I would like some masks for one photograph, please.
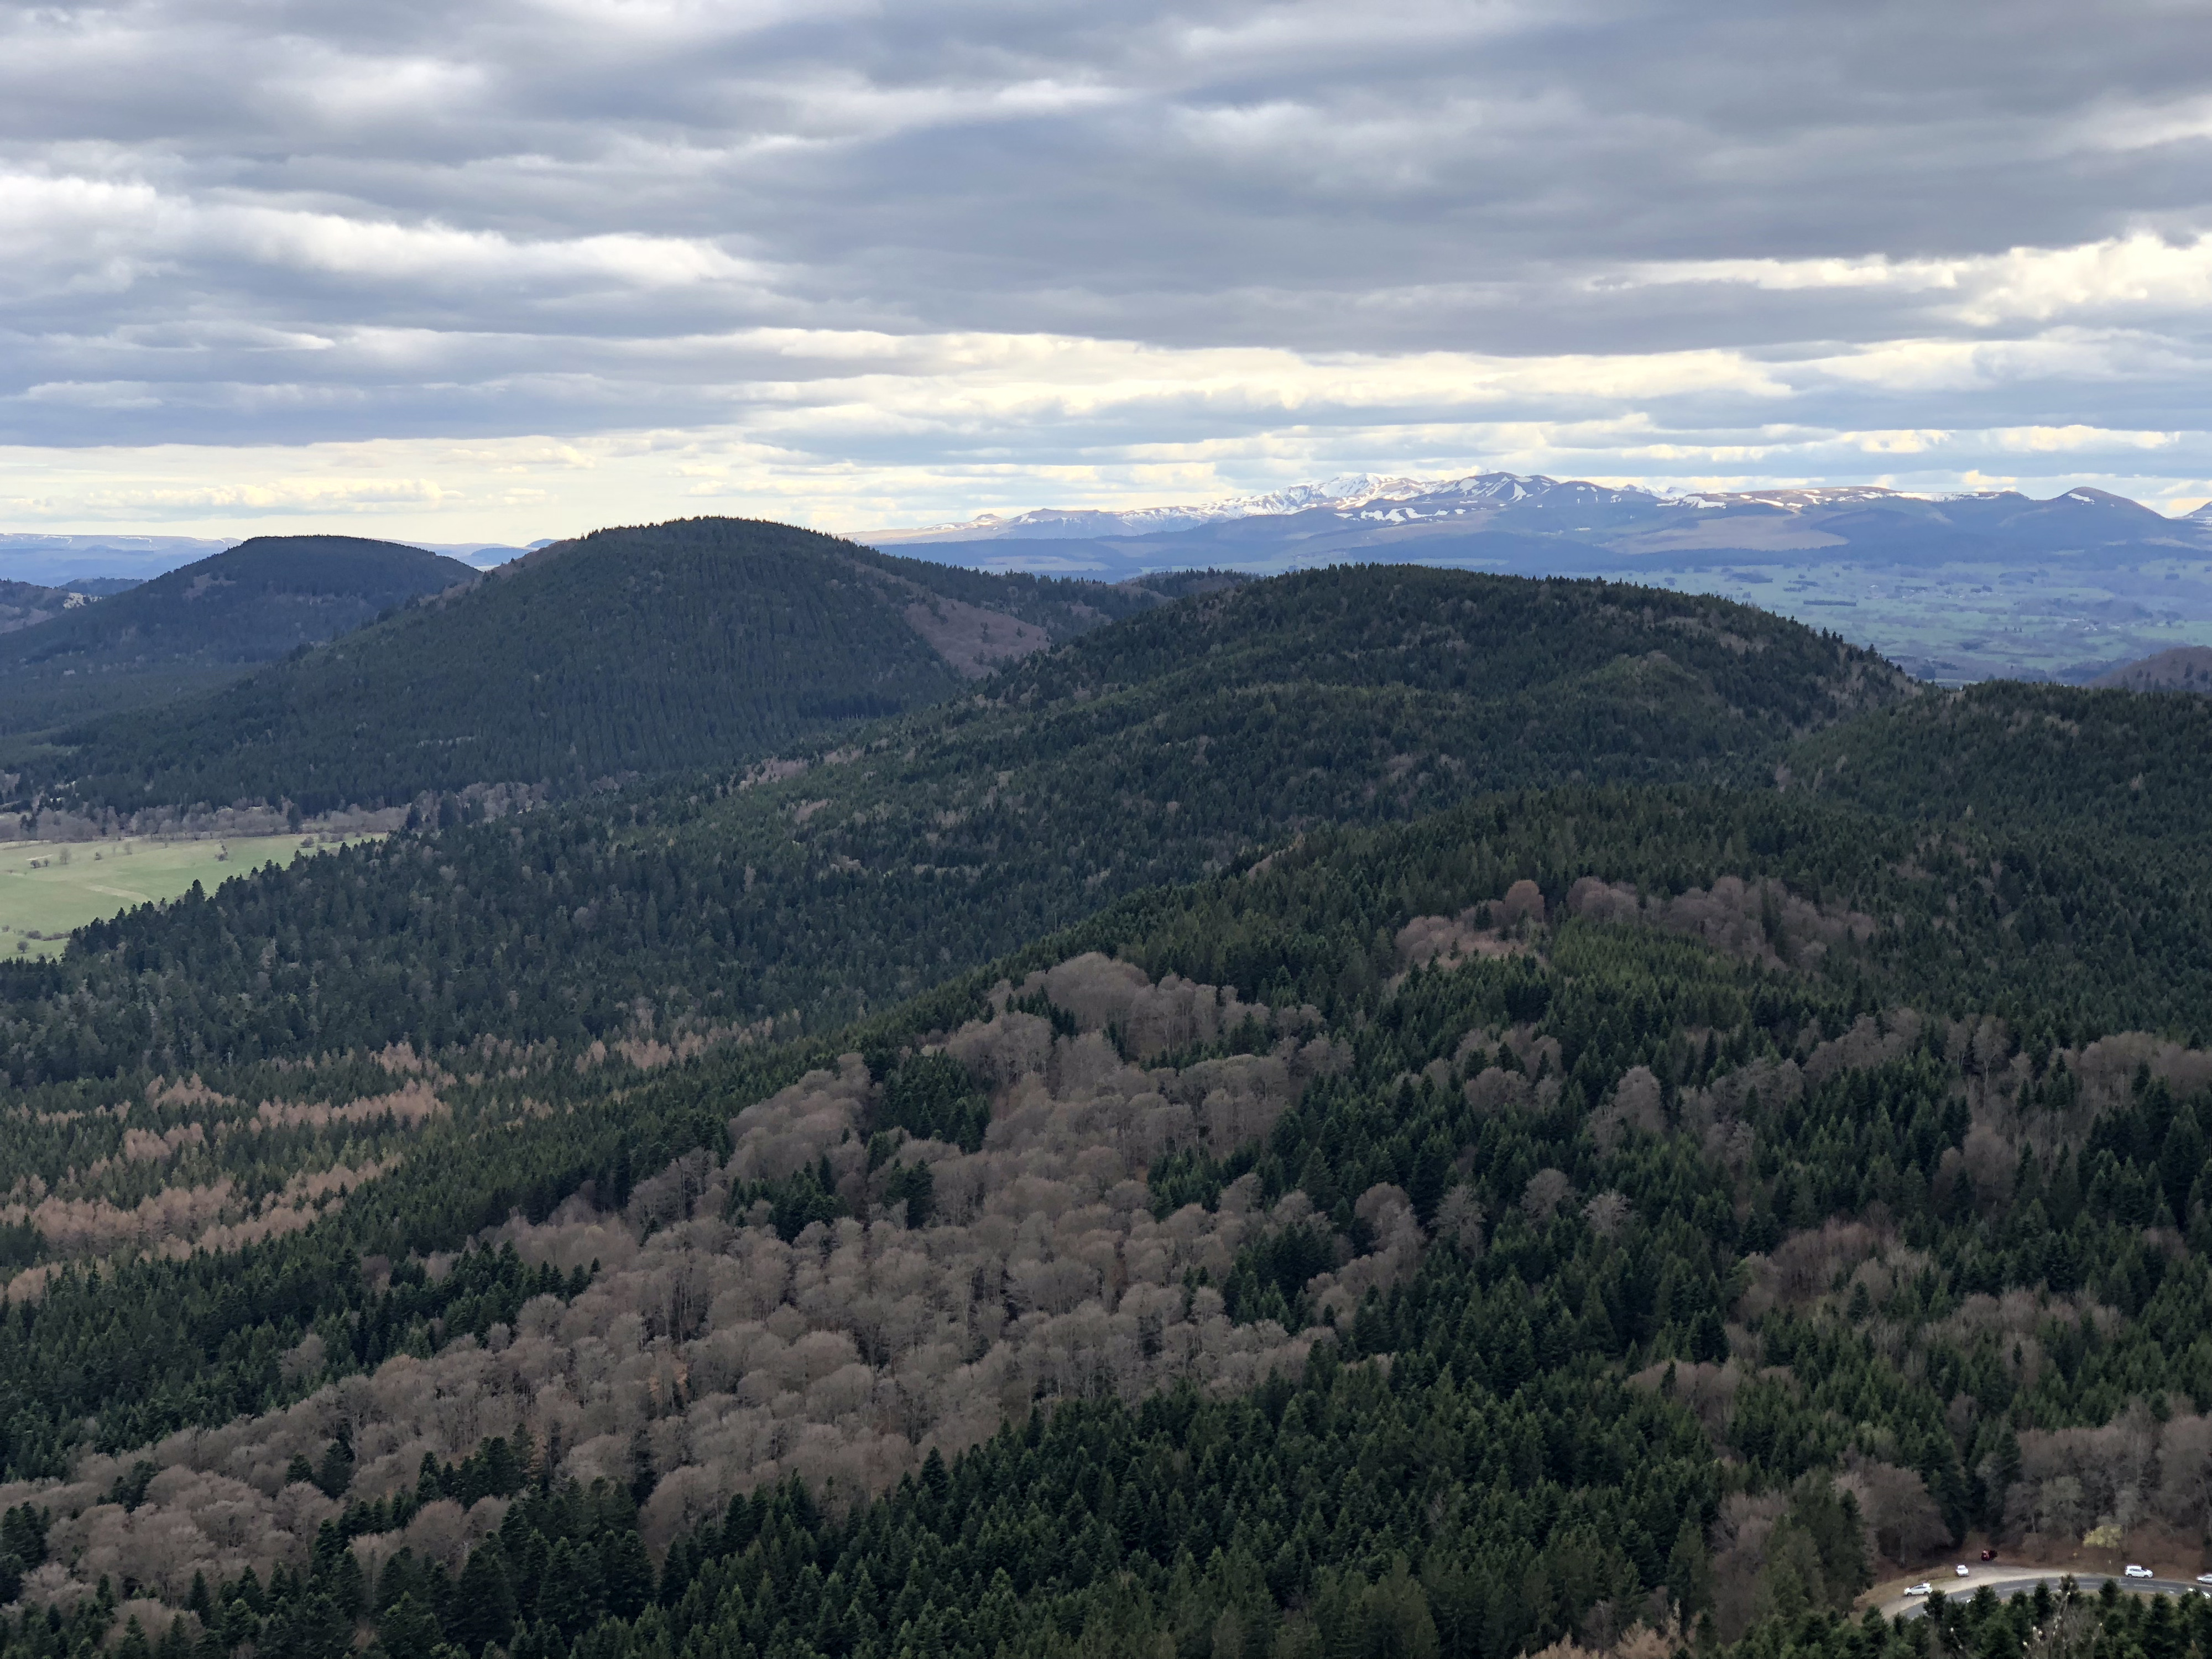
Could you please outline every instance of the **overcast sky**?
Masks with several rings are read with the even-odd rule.
[[[119,0],[0,9],[0,529],[132,528],[205,536],[339,526],[398,538],[517,539],[697,513],[754,513],[833,527],[927,523],[994,507],[1187,501],[1355,470],[1451,474],[1492,469],[1709,487],[1876,481],[1917,489],[2098,483],[2172,510],[2212,497],[2212,9],[2201,0],[1930,0],[1306,3],[599,0]]]

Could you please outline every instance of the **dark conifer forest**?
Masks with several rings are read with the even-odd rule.
[[[966,679],[1100,623],[1154,605],[1191,577],[1116,586],[983,575],[886,555],[813,532],[752,521],[702,520],[641,530],[611,530],[540,550],[483,579],[434,556],[389,549],[471,576],[393,594],[381,618],[325,645],[319,635],[253,674],[180,701],[118,712],[56,730],[47,747],[26,756],[21,787],[80,808],[129,814],[149,807],[247,799],[295,805],[308,815],[503,782],[572,793],[653,772],[761,759],[785,742],[945,698]],[[205,562],[276,557],[281,542],[253,543]],[[150,609],[179,571],[114,602]],[[329,554],[309,548],[288,564],[322,570]]]
[[[2212,878],[2198,803],[2212,775],[2205,703],[2189,693],[1917,684],[1874,654],[1748,607],[1620,585],[1377,567],[1103,586],[947,571],[776,526],[705,520],[586,537],[296,653],[198,701],[87,720],[26,759],[21,811],[123,834],[134,811],[234,801],[391,812],[391,833],[84,927],[58,958],[0,968],[0,1654],[404,1659],[1026,1659],[1027,1655],[1406,1659],[2182,1659],[2212,1652],[2212,1598],[2169,1593],[2212,1569]]]
[[[178,697],[228,684],[247,667],[327,641],[410,602],[474,581],[477,573],[459,561],[410,547],[349,537],[261,537],[92,603],[79,604],[0,636],[0,734],[19,740],[109,710],[154,707]]]

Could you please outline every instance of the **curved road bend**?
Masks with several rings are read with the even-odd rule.
[[[2038,1584],[2047,1584],[2056,1595],[2069,1574],[2019,1569],[1994,1572],[1985,1567],[1962,1579],[1953,1574],[1941,1578],[1931,1573],[1927,1580],[1950,1599],[1966,1599],[1986,1585],[2002,1600],[2021,1593],[2032,1594]],[[2212,1590],[2191,1581],[2163,1577],[2131,1579],[2096,1573],[2071,1574],[2081,1594],[2094,1596],[2106,1582],[2117,1582],[2124,1591],[2144,1595],[2163,1594],[2178,1597]],[[1898,1595],[1877,1604],[1886,1617],[1910,1616],[1924,1611],[1928,1597]]]

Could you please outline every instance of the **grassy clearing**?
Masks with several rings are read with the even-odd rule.
[[[128,838],[119,841],[0,842],[0,955],[46,956],[59,953],[73,929],[141,903],[177,897],[198,880],[210,891],[233,875],[371,836],[329,837],[291,835],[203,840]]]

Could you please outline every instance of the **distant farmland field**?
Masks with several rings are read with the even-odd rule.
[[[73,929],[144,902],[175,898],[198,881],[210,891],[231,876],[370,836],[325,837],[291,835],[206,840],[131,838],[118,841],[0,842],[0,955],[23,957],[58,954]]]

